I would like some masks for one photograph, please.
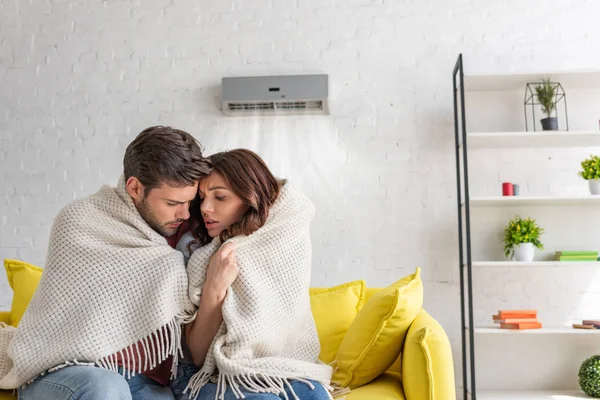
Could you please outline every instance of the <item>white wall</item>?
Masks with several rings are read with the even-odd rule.
[[[467,73],[597,68],[600,52],[600,3],[593,1],[494,1],[250,0],[220,1],[174,0],[118,1],[0,0],[0,258],[18,258],[43,266],[50,226],[57,211],[68,201],[94,192],[103,183],[115,183],[121,171],[123,150],[139,131],[152,124],[166,124],[190,131],[204,144],[208,152],[244,146],[259,151],[278,175],[287,176],[303,188],[314,201],[318,211],[313,224],[314,285],[331,285],[362,277],[372,286],[388,284],[422,266],[426,287],[425,307],[445,326],[452,340],[460,385],[460,325],[458,291],[457,230],[451,90],[451,72],[458,53],[464,53]],[[317,72],[330,74],[331,116],[240,119],[223,117],[219,109],[220,78],[226,76],[309,73]],[[574,159],[557,158],[535,178],[550,179],[561,171],[570,170]],[[496,171],[501,154],[490,155],[479,169],[501,183],[502,179]],[[11,294],[4,277],[0,277],[0,308],[9,308]],[[523,118],[520,108],[514,119],[520,123]],[[529,289],[543,292],[543,283]],[[581,186],[575,177],[568,185]],[[498,308],[490,298],[488,309]]]

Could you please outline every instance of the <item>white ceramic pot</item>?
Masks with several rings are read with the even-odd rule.
[[[522,243],[513,245],[514,254],[517,261],[522,261],[529,262],[533,260],[534,256],[535,247],[534,247],[533,243]]]
[[[592,179],[588,180],[589,189],[591,194],[594,195],[600,195],[600,179],[596,178],[597,179]]]

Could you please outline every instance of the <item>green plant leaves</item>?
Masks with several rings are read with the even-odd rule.
[[[528,217],[524,219],[519,216],[516,216],[508,222],[504,229],[504,249],[506,258],[511,258],[514,254],[513,249],[513,245],[523,243],[531,243],[540,250],[544,248],[540,240],[541,235],[545,231],[536,224],[535,220]]]
[[[589,396],[596,397],[600,397],[600,356],[596,355],[585,360],[582,364],[580,368],[578,376],[581,389]]]
[[[556,104],[557,84],[551,82],[549,78],[542,80],[542,83],[535,86],[535,89],[538,101],[542,107],[542,111],[550,118],[552,111],[556,108]]]
[[[600,156],[590,155],[590,158],[586,159],[581,162],[581,169],[577,174],[585,180],[596,179],[600,178]]]

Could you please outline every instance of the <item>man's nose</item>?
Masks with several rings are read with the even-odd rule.
[[[183,204],[178,207],[175,217],[178,219],[187,220],[190,216],[189,209],[189,205],[187,204]]]

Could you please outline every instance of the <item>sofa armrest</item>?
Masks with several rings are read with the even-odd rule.
[[[11,316],[11,312],[9,311],[0,311],[0,322],[3,322],[7,324],[10,324]]]
[[[453,359],[451,345],[446,333],[440,324],[423,309],[413,322],[407,333],[402,354],[402,381],[406,400],[456,400],[456,395]]]

